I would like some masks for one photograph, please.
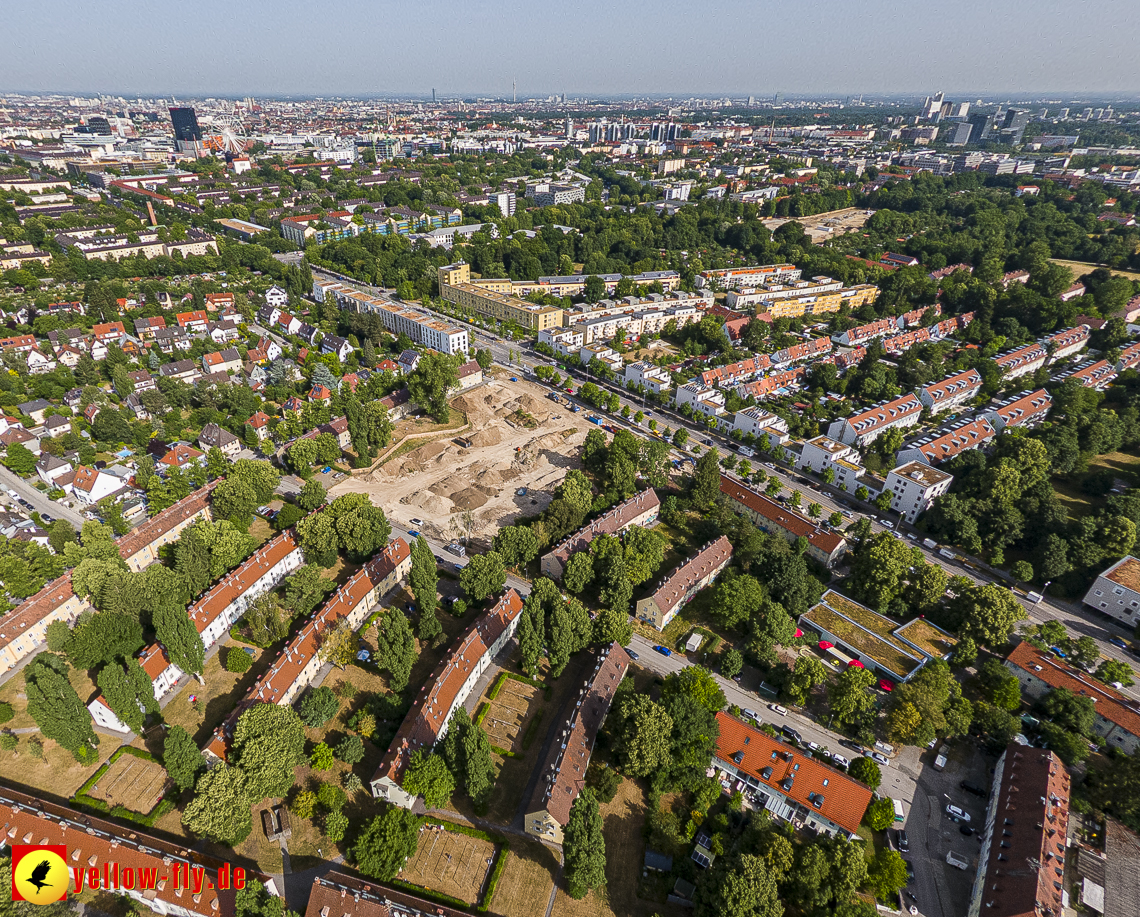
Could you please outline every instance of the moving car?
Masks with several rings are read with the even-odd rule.
[[[1114,636],[1109,639],[1109,641],[1111,644],[1121,649],[1127,649],[1129,644],[1120,637]]]
[[[948,817],[956,821],[963,822],[968,824],[971,820],[971,816],[958,806],[951,804],[946,804],[945,811]]]
[[[421,533],[416,530],[409,530],[408,535],[412,538],[417,538],[421,537]]]

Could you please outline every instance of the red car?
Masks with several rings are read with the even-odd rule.
[[[568,386],[565,390],[566,393],[571,395],[575,394],[573,388],[569,387]]]

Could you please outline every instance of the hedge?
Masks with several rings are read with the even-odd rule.
[[[505,671],[501,671],[488,693],[488,699],[493,700],[497,697],[505,681],[509,679],[538,688],[549,694],[550,687],[540,682],[516,673]]]
[[[484,701],[479,707],[473,720],[473,725],[480,726],[488,713],[490,708],[490,704]]]
[[[497,857],[481,901],[476,908],[477,912],[482,913],[488,911],[498,884],[510,855],[509,845],[505,841]]]
[[[135,812],[120,805],[111,807],[105,801],[86,795],[92,787],[122,755],[128,754],[145,761],[156,761],[156,757],[145,751],[129,746],[121,746],[79,789],[71,799],[71,803],[109,816],[131,821],[148,828],[169,812],[175,807],[175,801],[169,798],[163,799],[147,814]]]
[[[469,903],[437,891],[402,880],[393,878],[387,882],[389,886],[408,893],[414,896],[459,909],[467,910],[471,907]]]

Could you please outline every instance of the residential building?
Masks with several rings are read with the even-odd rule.
[[[663,631],[680,609],[702,589],[714,581],[731,559],[733,550],[726,536],[722,536],[702,548],[698,553],[670,572],[651,594],[637,602],[636,615],[639,620]]]
[[[220,372],[237,373],[242,367],[242,360],[238,348],[228,348],[222,351],[204,354],[202,358],[202,368],[204,373],[208,374]]]
[[[932,413],[937,413],[955,408],[977,397],[982,385],[982,378],[976,369],[970,369],[945,378],[938,382],[921,387],[917,393],[924,406]]]
[[[234,917],[236,893],[233,887],[237,869],[205,853],[189,851],[184,845],[141,831],[137,824],[126,828],[83,811],[61,806],[39,796],[30,796],[5,787],[0,789],[0,805],[7,828],[3,840],[8,845],[19,843],[66,846],[68,869],[93,869],[100,877],[107,866],[117,870],[119,885],[114,894],[132,899],[132,908],[147,909],[165,917]],[[257,880],[263,883],[271,896],[280,898],[281,892],[271,877],[249,870],[243,870],[243,881]],[[175,871],[188,877],[193,873],[203,878],[199,892],[170,880]],[[129,888],[125,880],[128,872],[133,878]],[[218,881],[222,870],[227,879]]]
[[[1088,344],[1091,337],[1091,330],[1090,326],[1083,324],[1075,327],[1063,330],[1044,338],[1042,342],[1050,352],[1050,362],[1056,362],[1072,356],[1083,350]]]
[[[204,426],[197,441],[204,451],[217,447],[227,458],[233,459],[241,452],[242,446],[241,442],[237,436],[215,423],[209,423]]]
[[[488,196],[490,204],[496,206],[500,211],[504,217],[509,217],[514,215],[516,207],[516,196],[515,192],[503,191],[493,193]]]
[[[556,580],[560,580],[570,556],[578,551],[587,550],[591,542],[601,535],[619,535],[631,526],[650,527],[656,523],[660,509],[660,501],[654,489],[647,489],[627,499],[564,540],[541,558],[540,567],[542,574]]]
[[[1048,357],[1048,351],[1043,345],[1037,343],[1027,345],[1008,352],[995,358],[995,362],[1006,378],[1016,378],[1025,374],[1035,372],[1046,364]]]
[[[75,475],[71,483],[73,493],[80,502],[88,506],[94,505],[104,498],[117,492],[124,487],[122,480],[101,470],[81,465],[76,468]]]
[[[70,571],[48,583],[37,593],[0,618],[0,667],[5,671],[11,671],[20,661],[46,647],[46,631],[49,624],[57,620],[63,620],[71,628],[82,611],[91,610],[87,602],[73,592]]]
[[[952,654],[958,640],[921,617],[901,625],[830,589],[822,596],[819,603],[801,615],[799,620],[802,628],[818,632],[824,642],[831,646],[821,648],[842,665],[850,665],[853,661],[885,676],[893,682],[906,683],[930,660],[947,658]]]
[[[853,840],[873,795],[871,789],[842,772],[822,763],[818,758],[778,741],[762,731],[722,711],[717,713],[718,736],[712,766],[725,793],[743,792],[751,807],[795,828],[807,828],[818,834],[827,834]]]
[[[352,352],[353,348],[346,339],[331,334],[327,334],[321,339],[320,350],[321,354],[334,354],[341,362],[345,361]]]
[[[553,743],[540,770],[540,776],[526,811],[524,827],[527,833],[543,841],[561,845],[573,804],[586,782],[586,776],[595,741],[629,665],[630,657],[617,642],[603,648],[578,695],[578,699],[562,729],[562,739]]]
[[[922,462],[910,461],[899,465],[887,474],[884,491],[891,493],[891,509],[901,515],[908,523],[913,523],[921,513],[925,511],[937,497],[947,493],[953,480],[953,475]]]
[[[527,302],[507,293],[500,292],[492,287],[505,285],[510,289],[510,281],[471,283],[469,264],[459,263],[438,268],[440,293],[443,298],[462,307],[500,320],[514,323],[535,332],[564,325],[564,313],[562,309],[552,306],[543,306]]]
[[[673,387],[671,375],[667,370],[642,361],[638,361],[626,365],[624,369],[624,383],[626,388],[634,389],[643,388],[647,391],[657,394],[667,394],[671,392]]]
[[[741,382],[749,381],[771,368],[771,358],[766,354],[761,354],[746,360],[705,370],[697,378],[702,384],[721,387],[732,386]]]
[[[56,480],[72,471],[72,464],[49,453],[42,453],[36,464],[36,474],[49,488],[54,487]]]
[[[841,283],[827,278],[816,278],[814,283],[802,281],[790,286],[772,285],[761,289],[751,290],[730,291],[726,298],[726,307],[737,310],[755,306],[758,313],[766,313],[773,318],[810,316],[836,313],[845,306],[853,312],[878,298],[879,288],[872,284],[863,284],[851,287],[843,287]]]
[[[895,427],[904,428],[912,426],[918,422],[922,411],[922,403],[915,394],[910,393],[880,404],[843,419],[832,422],[828,429],[828,437],[848,445],[856,445],[861,449],[869,445],[884,431]]]
[[[332,871],[313,879],[304,917],[329,917],[335,912],[336,917],[465,917],[469,912],[419,898],[394,888],[389,884],[379,885],[345,873]],[[505,850],[497,854],[501,857],[508,855]]]
[[[120,555],[130,569],[136,573],[158,560],[158,552],[163,546],[177,541],[184,529],[199,519],[211,520],[210,495],[219,482],[215,481],[195,491],[185,498],[135,528],[117,542]]]
[[[985,416],[999,433],[1007,427],[1030,427],[1035,426],[1046,418],[1052,406],[1052,397],[1046,389],[1018,393],[1000,404],[986,411]]]
[[[445,735],[453,713],[464,702],[483,674],[493,663],[494,658],[514,635],[523,607],[522,598],[512,589],[508,589],[492,609],[479,619],[463,638],[440,663],[420,691],[370,782],[373,796],[405,808],[413,808],[418,798],[401,787],[403,776],[412,754],[418,750],[430,751]]]
[[[344,622],[353,630],[357,630],[372,613],[382,608],[384,597],[406,578],[411,568],[411,548],[401,537],[390,542],[330,597],[316,614],[292,637],[267,670],[249,690],[239,705],[213,734],[203,750],[210,760],[225,760],[228,746],[238,719],[245,710],[257,703],[291,705],[309,685],[324,664],[319,652],[324,635]]]
[[[1121,559],[1101,573],[1087,591],[1083,600],[1085,604],[1103,613],[1113,616],[1130,628],[1140,624],[1140,559],[1130,555]]]
[[[1069,909],[1063,883],[1067,855],[1071,780],[1065,765],[1054,752],[1012,742],[1000,757],[994,770],[984,825],[979,827],[981,845],[977,871],[967,915],[973,917],[1059,917]]]
[[[846,553],[847,542],[841,535],[814,522],[791,509],[749,488],[736,479],[723,474],[720,478],[720,490],[732,510],[746,517],[762,531],[780,535],[793,544],[801,536],[808,542],[807,554],[824,566],[831,567]]]
[[[757,406],[754,406],[735,413],[732,422],[732,429],[744,435],[752,435],[758,442],[766,435],[771,444],[781,444],[787,441],[789,437],[789,430],[787,422],[782,418]]]
[[[1108,745],[1130,755],[1140,750],[1140,703],[1111,686],[1103,684],[1084,671],[1056,657],[1052,652],[1041,650],[1023,639],[1008,656],[1004,663],[1018,679],[1023,692],[1032,700],[1037,700],[1050,691],[1064,689],[1080,697],[1090,698],[1095,704],[1094,733]]]
[[[703,271],[695,278],[695,283],[698,288],[714,286],[724,289],[733,289],[745,287],[756,287],[772,283],[790,283],[799,281],[802,271],[793,264],[775,264],[773,265],[758,265],[736,268],[714,269]]]
[[[800,444],[799,454],[795,460],[795,467],[800,470],[806,469],[824,477],[829,469],[833,476],[831,483],[849,493],[854,494],[860,486],[866,486],[863,479],[866,472],[859,460],[860,456],[854,447],[837,442],[825,436],[820,436]]]
[[[199,376],[198,370],[193,360],[185,359],[161,365],[158,373],[163,377],[189,383],[193,383]]]
[[[1053,381],[1076,381],[1084,387],[1100,391],[1107,387],[1116,377],[1117,373],[1113,365],[1104,360],[1095,361],[1089,360],[1081,364],[1074,370],[1056,377]]]
[[[264,297],[266,305],[276,308],[284,308],[288,303],[288,292],[276,285],[274,285],[265,292]]]
[[[178,326],[191,333],[204,333],[207,329],[210,320],[208,314],[205,310],[196,310],[177,314],[175,317]]]
[[[833,346],[831,340],[826,337],[820,337],[773,352],[771,356],[772,365],[778,367],[806,360],[810,360],[830,352]]]
[[[946,431],[925,436],[907,445],[898,453],[897,460],[901,465],[916,461],[931,465],[937,465],[971,449],[983,447],[996,436],[997,432],[985,415],[974,419],[965,421]]]
[[[1119,359],[1115,365],[1115,369],[1118,374],[1129,369],[1134,369],[1140,365],[1140,342],[1136,342],[1126,347],[1121,351]]]
[[[692,382],[678,387],[674,394],[674,400],[678,407],[688,404],[694,412],[708,416],[717,416],[724,413],[725,398],[724,393],[696,382]]]
[[[849,329],[832,337],[833,342],[846,346],[857,346],[865,344],[872,340],[892,334],[898,330],[897,320],[891,316],[877,321]]]
[[[477,360],[472,360],[460,366],[457,372],[458,378],[458,391],[462,392],[470,388],[480,385],[483,380],[483,370]]]

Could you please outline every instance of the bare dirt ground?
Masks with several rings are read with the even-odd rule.
[[[828,239],[862,228],[873,212],[858,208],[848,208],[805,217],[789,218],[770,218],[762,221],[769,230],[774,230],[792,219],[801,224],[813,243],[819,244]]]
[[[591,425],[585,419],[585,413],[575,414],[546,397],[548,390],[528,381],[509,382],[496,379],[455,397],[453,406],[467,415],[471,429],[463,434],[472,444],[465,448],[453,438],[441,438],[395,458],[369,472],[346,478],[330,489],[331,497],[347,492],[364,492],[396,522],[438,539],[454,538],[466,531],[466,514],[470,514],[470,534],[487,541],[503,526],[511,524],[517,516],[535,514],[546,507],[568,470],[579,466],[578,451]]]
[[[408,861],[398,876],[402,880],[473,904],[477,901],[494,853],[495,845],[484,840],[450,832],[439,826],[425,825],[421,830],[416,852]]]
[[[106,802],[111,806],[120,805],[143,814],[149,813],[160,799],[167,780],[166,770],[156,761],[147,761],[128,754],[123,754],[109,767],[107,771],[87,793]]]

